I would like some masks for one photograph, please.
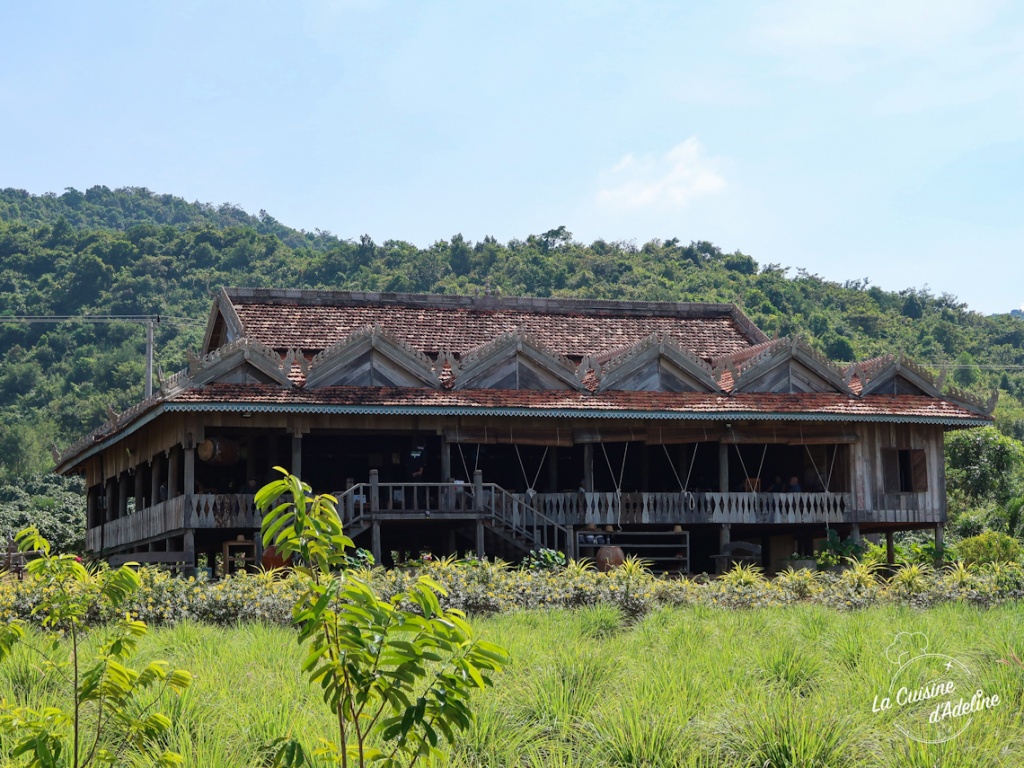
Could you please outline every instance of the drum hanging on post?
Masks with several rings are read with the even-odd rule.
[[[237,463],[240,456],[240,447],[236,441],[224,438],[215,437],[206,439],[197,445],[196,449],[199,459],[207,464],[225,466]]]

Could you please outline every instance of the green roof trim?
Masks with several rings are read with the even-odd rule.
[[[991,424],[991,420],[983,417],[962,419],[922,416],[837,414],[812,412],[792,413],[780,413],[749,411],[686,411],[577,409],[553,408],[450,406],[394,405],[351,405],[207,403],[165,403],[163,407],[167,412],[233,412],[374,415],[465,416],[509,417],[588,418],[655,420],[737,420],[802,421],[828,421],[902,423],[959,426],[983,426]]]

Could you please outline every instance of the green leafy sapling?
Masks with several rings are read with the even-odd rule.
[[[337,741],[322,739],[319,747],[309,752],[295,739],[280,739],[275,745],[275,766],[303,766],[313,757],[346,768],[374,764],[385,768],[413,766],[421,757],[438,754],[438,744],[452,741],[471,724],[470,692],[491,685],[490,675],[508,662],[506,650],[475,638],[462,612],[442,608],[438,599],[446,593],[439,584],[423,576],[409,590],[388,600],[380,599],[366,582],[343,570],[352,541],[343,534],[334,496],[312,494],[311,487],[278,466],[283,477],[259,489],[255,502],[262,514],[263,546],[273,545],[284,558],[291,556],[305,589],[293,608],[293,620],[308,651],[301,669],[323,690],[323,698],[337,722]]]
[[[41,600],[33,610],[43,631],[28,632],[24,622],[16,619],[0,629],[0,664],[21,644],[39,660],[41,673],[54,679],[66,694],[67,708],[51,705],[36,707],[0,701],[0,742],[7,765],[35,768],[78,768],[121,765],[132,755],[149,759],[159,766],[181,765],[182,756],[159,747],[159,738],[171,727],[171,720],[156,708],[164,689],[181,694],[191,683],[191,674],[183,670],[170,671],[166,662],[154,660],[139,672],[127,666],[147,628],[144,622],[126,617],[108,627],[97,651],[84,659],[81,653],[86,616],[97,610],[119,609],[140,585],[138,574],[127,566],[116,570],[86,566],[73,554],[52,555],[49,542],[30,526],[15,537],[20,551],[39,554],[26,565],[28,577],[37,580]]]

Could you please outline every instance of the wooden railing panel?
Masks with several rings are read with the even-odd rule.
[[[196,494],[188,497],[188,503],[185,528],[259,528],[262,517],[255,508],[255,496],[248,494]]]
[[[87,545],[91,551],[98,552],[100,548],[107,549],[128,545],[151,538],[158,537],[185,527],[185,497],[180,496],[156,504],[89,530],[87,534]]]

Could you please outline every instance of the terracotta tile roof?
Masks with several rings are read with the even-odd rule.
[[[440,391],[414,388],[328,387],[313,390],[285,389],[272,385],[211,384],[204,387],[184,390],[170,398],[168,402],[184,406],[221,404],[284,407],[299,410],[324,406],[362,406],[380,408],[428,407],[435,409],[531,409],[539,411],[603,411],[612,415],[616,412],[647,412],[689,414],[745,414],[777,417],[874,419],[880,417],[942,420],[951,422],[980,420],[987,418],[949,401],[924,396],[875,395],[859,398],[837,393],[790,394],[746,393],[729,396],[690,392],[681,393],[625,391],[586,392],[515,390],[466,390]]]
[[[762,341],[765,337],[735,306],[718,304],[670,304],[557,300],[496,299],[476,300],[465,297],[414,296],[386,301],[351,297],[363,295],[304,292],[293,297],[291,293],[234,289],[226,291],[247,335],[281,351],[294,347],[314,354],[367,325],[379,324],[387,333],[434,358],[442,349],[461,355],[508,332],[524,332],[555,353],[577,360],[587,355],[598,355],[633,346],[654,332],[672,335],[681,345],[706,359],[734,354]]]
[[[727,363],[731,363],[736,366],[768,349],[774,345],[786,341],[777,339],[765,341],[759,344],[751,346],[733,353],[717,357],[712,361],[715,366]]]

